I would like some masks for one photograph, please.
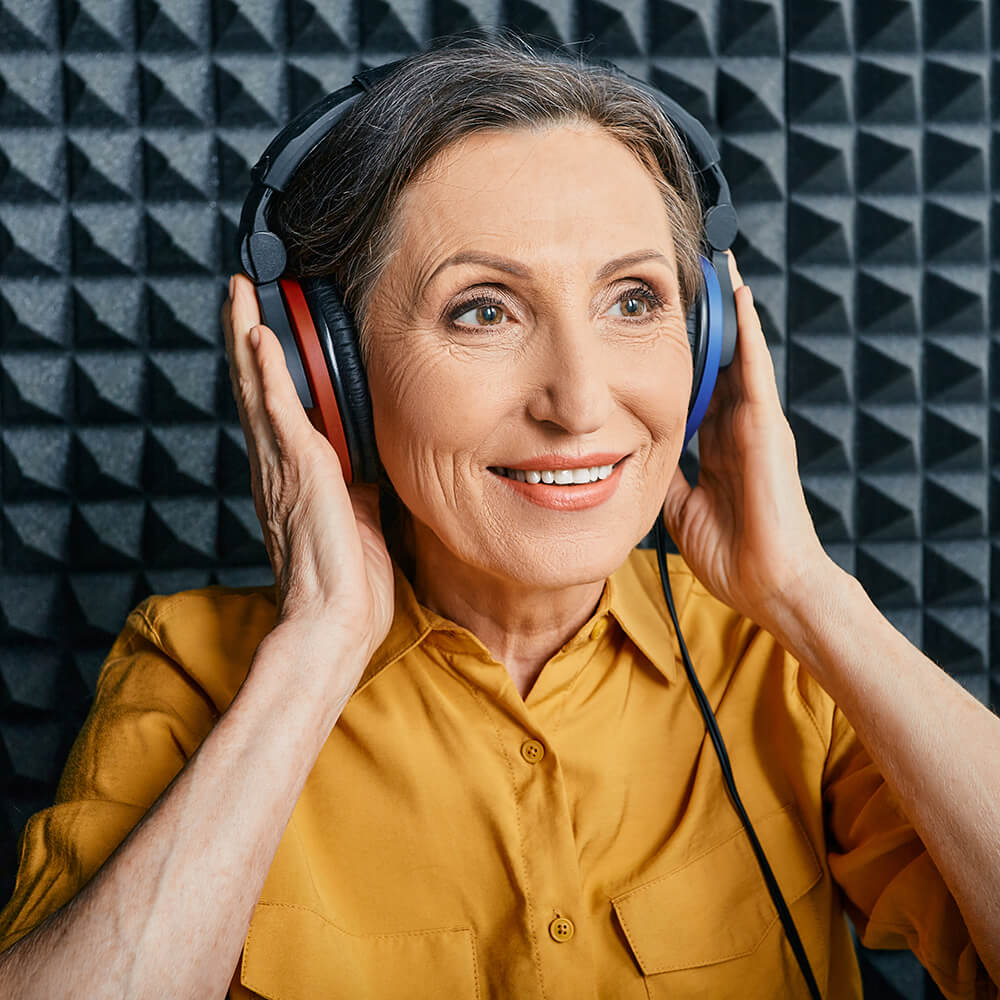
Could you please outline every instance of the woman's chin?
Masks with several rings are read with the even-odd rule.
[[[534,544],[529,547],[511,546],[493,560],[489,570],[527,587],[557,590],[605,579],[621,565],[635,545],[633,540],[617,533],[615,538],[594,539],[586,542],[572,538],[554,539],[542,545]]]

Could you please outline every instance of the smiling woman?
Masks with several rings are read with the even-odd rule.
[[[617,344],[644,355],[647,380],[671,370],[674,404],[686,405],[693,377],[684,314],[704,283],[697,258],[702,243],[700,198],[685,146],[657,103],[624,80],[565,54],[550,57],[502,34],[489,41],[459,38],[428,51],[392,89],[376,87],[312,152],[271,210],[270,223],[288,247],[289,270],[302,278],[324,276],[341,291],[357,327],[360,352],[371,386],[379,460],[382,521],[390,551],[411,577],[417,570],[412,538],[421,498],[464,502],[448,519],[466,537],[450,539],[462,560],[488,554],[510,530],[502,493],[490,489],[489,467],[525,467],[538,452],[558,450],[550,442],[524,439],[524,428],[498,426],[540,357],[563,371],[559,398],[547,400],[556,414],[572,410],[576,429],[598,420],[611,397],[583,399],[594,389],[573,379],[573,372],[617,360],[621,372],[629,366]],[[577,431],[557,459],[573,467],[583,447],[622,454],[640,451],[618,503],[631,506],[629,526],[615,547],[592,546],[604,564],[590,575],[595,582],[606,575],[655,519],[655,488],[637,505],[639,476],[664,475],[677,464],[659,450],[682,445],[675,430],[668,442],[663,419],[677,421],[677,406],[646,431],[620,414],[616,426]],[[476,453],[456,440],[448,467],[419,449],[458,414]],[[605,333],[581,355],[565,334],[598,316]],[[552,545],[550,532],[530,520],[519,527],[525,547]],[[421,479],[407,482],[401,471],[404,463],[420,462]],[[433,383],[423,383],[425,373],[449,359]],[[537,552],[527,556],[533,576],[542,563]],[[518,642],[520,658],[543,662]],[[547,436],[558,438],[558,415]],[[427,490],[426,477],[444,478]],[[554,554],[544,564],[566,563]]]
[[[629,150],[598,127],[559,124],[527,130],[478,132],[439,156],[407,186],[398,207],[397,240],[368,305],[367,371],[379,457],[412,522],[412,554],[417,590],[426,605],[458,621],[472,613],[471,630],[528,684],[548,658],[568,618],[594,608],[604,583],[653,524],[680,454],[692,382],[692,361],[670,224],[656,182]],[[615,474],[590,487],[555,485],[556,471],[577,470],[570,482],[603,465],[615,465]],[[494,468],[549,471],[550,484],[503,479]],[[488,584],[489,600],[479,600],[476,579]],[[501,620],[477,608],[506,608]],[[459,575],[469,578],[467,587],[452,588]]]
[[[264,152],[243,223],[269,200],[271,230],[244,225],[244,275],[234,276],[221,318],[259,518],[276,580],[272,587],[211,587],[149,597],[133,610],[101,670],[96,701],[68,760],[55,804],[27,822],[14,896],[0,914],[0,994],[22,997],[122,995],[246,998],[504,998],[861,997],[847,915],[868,946],[911,947],[949,997],[995,997],[1000,965],[1000,803],[995,795],[999,721],[889,626],[856,582],[825,555],[809,518],[760,320],[730,255],[735,218],[703,211],[688,155],[659,103],[621,72],[502,38],[462,38],[401,61],[374,80],[290,178]],[[721,285],[735,307],[736,351],[722,371],[699,430],[700,483],[692,489],[679,469],[704,360],[694,343]],[[358,477],[319,417],[320,372],[359,402],[369,391],[378,473]],[[311,368],[307,326],[328,319],[339,349]],[[681,554],[635,548],[651,527],[672,532]],[[350,355],[356,325],[362,362],[352,371],[331,370]],[[287,132],[293,142],[327,106],[322,102]],[[283,310],[261,310],[282,277]],[[283,342],[285,306],[302,321]]]

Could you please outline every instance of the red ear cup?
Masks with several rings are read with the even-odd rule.
[[[326,436],[339,457],[345,482],[350,485],[354,479],[349,450],[337,400],[315,326],[302,289],[297,281],[290,279],[278,278],[285,302],[290,324],[315,405],[305,410],[314,427]]]
[[[353,316],[343,300],[337,286],[326,276],[301,277],[299,284],[312,318],[337,402],[344,437],[346,441],[354,483],[375,483],[379,481],[380,467],[375,439],[372,406],[366,373],[361,357],[358,335]]]

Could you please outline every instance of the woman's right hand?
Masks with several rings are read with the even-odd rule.
[[[337,453],[324,435],[312,425],[299,399],[275,333],[261,324],[255,289],[246,275],[236,274],[221,313],[231,381],[247,446],[253,499],[276,582],[278,616],[276,625],[292,623],[338,635],[358,646],[361,672],[391,626],[394,604],[394,581],[391,561],[381,528],[377,485],[369,484],[346,485]],[[361,673],[354,677],[339,678],[353,693]],[[255,349],[249,333],[257,327],[260,341]]]

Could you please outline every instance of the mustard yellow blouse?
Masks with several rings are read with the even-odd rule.
[[[421,605],[397,566],[395,620],[315,763],[270,868],[231,988],[232,998],[434,1000],[738,997],[805,996],[802,977],[732,805],[685,673],[661,589],[654,550],[637,549],[609,579],[592,618],[548,661],[526,699],[474,635]],[[669,556],[670,575],[684,637],[729,749],[738,787],[792,912],[825,998],[860,998],[861,983],[844,911],[868,947],[912,948],[947,997],[996,997],[954,901],[896,801],[831,698],[768,633],[709,595],[678,554]],[[274,587],[210,587],[148,597],[130,614],[102,668],[94,705],[72,749],[52,806],[30,817],[20,837],[16,891],[0,914],[0,950],[12,944],[77,893],[152,805],[227,708],[248,671],[255,648],[276,621]]]

